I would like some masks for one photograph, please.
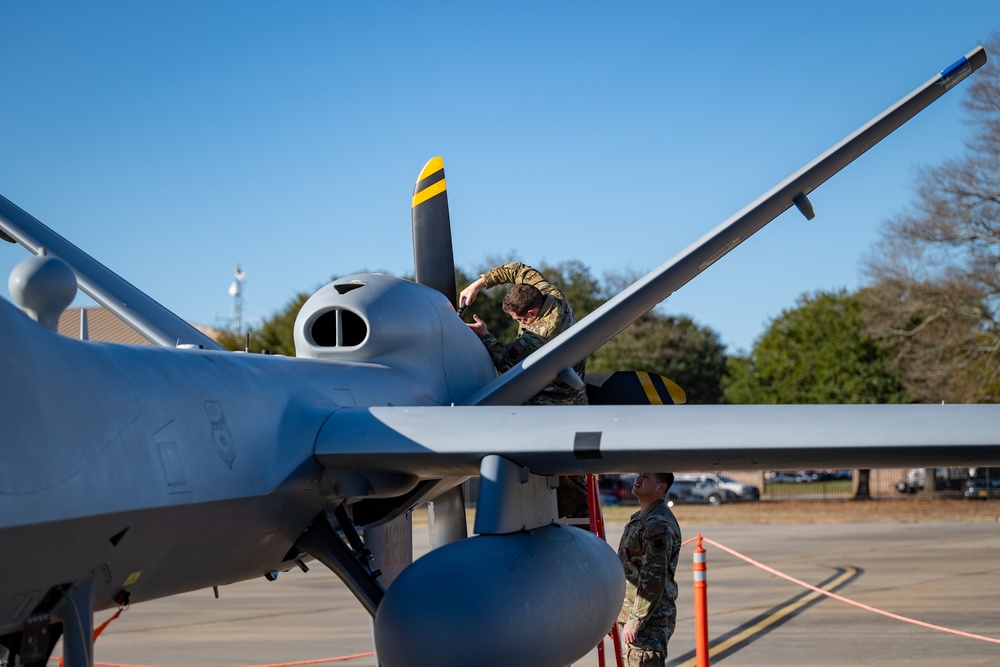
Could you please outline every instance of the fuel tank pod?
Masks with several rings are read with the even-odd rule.
[[[624,596],[625,580],[618,556],[606,543],[584,529],[554,524],[530,531],[501,535],[483,535],[456,542],[432,551],[409,566],[390,586],[375,615],[375,645],[380,662],[387,667],[468,667],[507,667],[524,664],[540,667],[565,667],[592,650],[615,623]]]

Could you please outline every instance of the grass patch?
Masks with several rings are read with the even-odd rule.
[[[784,499],[793,499],[840,498],[851,497],[853,490],[853,484],[851,480],[837,480],[833,481],[794,483],[768,483],[764,485],[763,497],[773,499],[779,498]]]

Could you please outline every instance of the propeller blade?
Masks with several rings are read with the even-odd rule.
[[[457,295],[454,259],[447,194],[447,188],[442,158],[438,156],[428,161],[421,171],[415,186],[412,202],[412,223],[415,281],[438,290],[453,304],[457,305]],[[428,503],[428,533],[431,549],[436,548],[468,537],[465,504],[461,486],[456,486]],[[460,318],[464,313],[465,306],[464,301],[458,310]]]
[[[437,289],[447,297],[452,305],[456,304],[455,270],[446,184],[442,157],[436,157],[428,161],[421,171],[415,186],[412,202],[412,220],[415,282]]]
[[[438,156],[428,161],[421,171],[415,186],[411,208],[415,278],[416,282],[433,288],[443,293],[454,306],[457,302],[457,291],[446,182],[442,158]],[[464,496],[460,485],[428,502],[428,533],[431,549],[436,548],[468,537]],[[458,310],[460,318],[464,314],[465,305],[463,301]]]

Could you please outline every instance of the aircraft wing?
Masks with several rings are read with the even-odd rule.
[[[813,469],[953,465],[1000,465],[1000,405],[829,405],[631,406],[401,407],[344,408],[331,415],[316,440],[315,457],[328,468],[399,473],[428,478],[478,475],[483,457],[497,454],[537,474],[602,473],[644,470],[769,469]]]
[[[205,349],[222,350],[220,345],[128,282],[7,199],[0,195],[0,238],[20,244],[35,254],[45,253],[59,257],[71,266],[76,275],[79,288],[154,344],[170,347],[186,344],[197,345]]]
[[[794,205],[809,219],[814,216],[808,194],[937,99],[986,62],[986,51],[978,47],[918,88],[680,253],[598,308],[568,330],[465,401],[464,405],[510,405],[522,403],[546,386],[561,370],[577,363],[767,224]]]

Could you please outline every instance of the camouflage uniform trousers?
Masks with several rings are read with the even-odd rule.
[[[666,659],[668,654],[667,649],[668,633],[661,629],[657,631],[648,629],[639,633],[636,638],[637,645],[622,643],[622,649],[624,664],[628,667],[665,667]],[[624,624],[618,623],[620,637],[624,628]]]
[[[666,653],[649,649],[642,648],[629,645],[625,645],[623,651],[624,664],[628,667],[665,667],[666,659]]]
[[[558,518],[589,518],[589,497],[586,478],[584,475],[559,475],[559,485],[556,492],[557,496]],[[589,529],[588,526],[582,526]]]

